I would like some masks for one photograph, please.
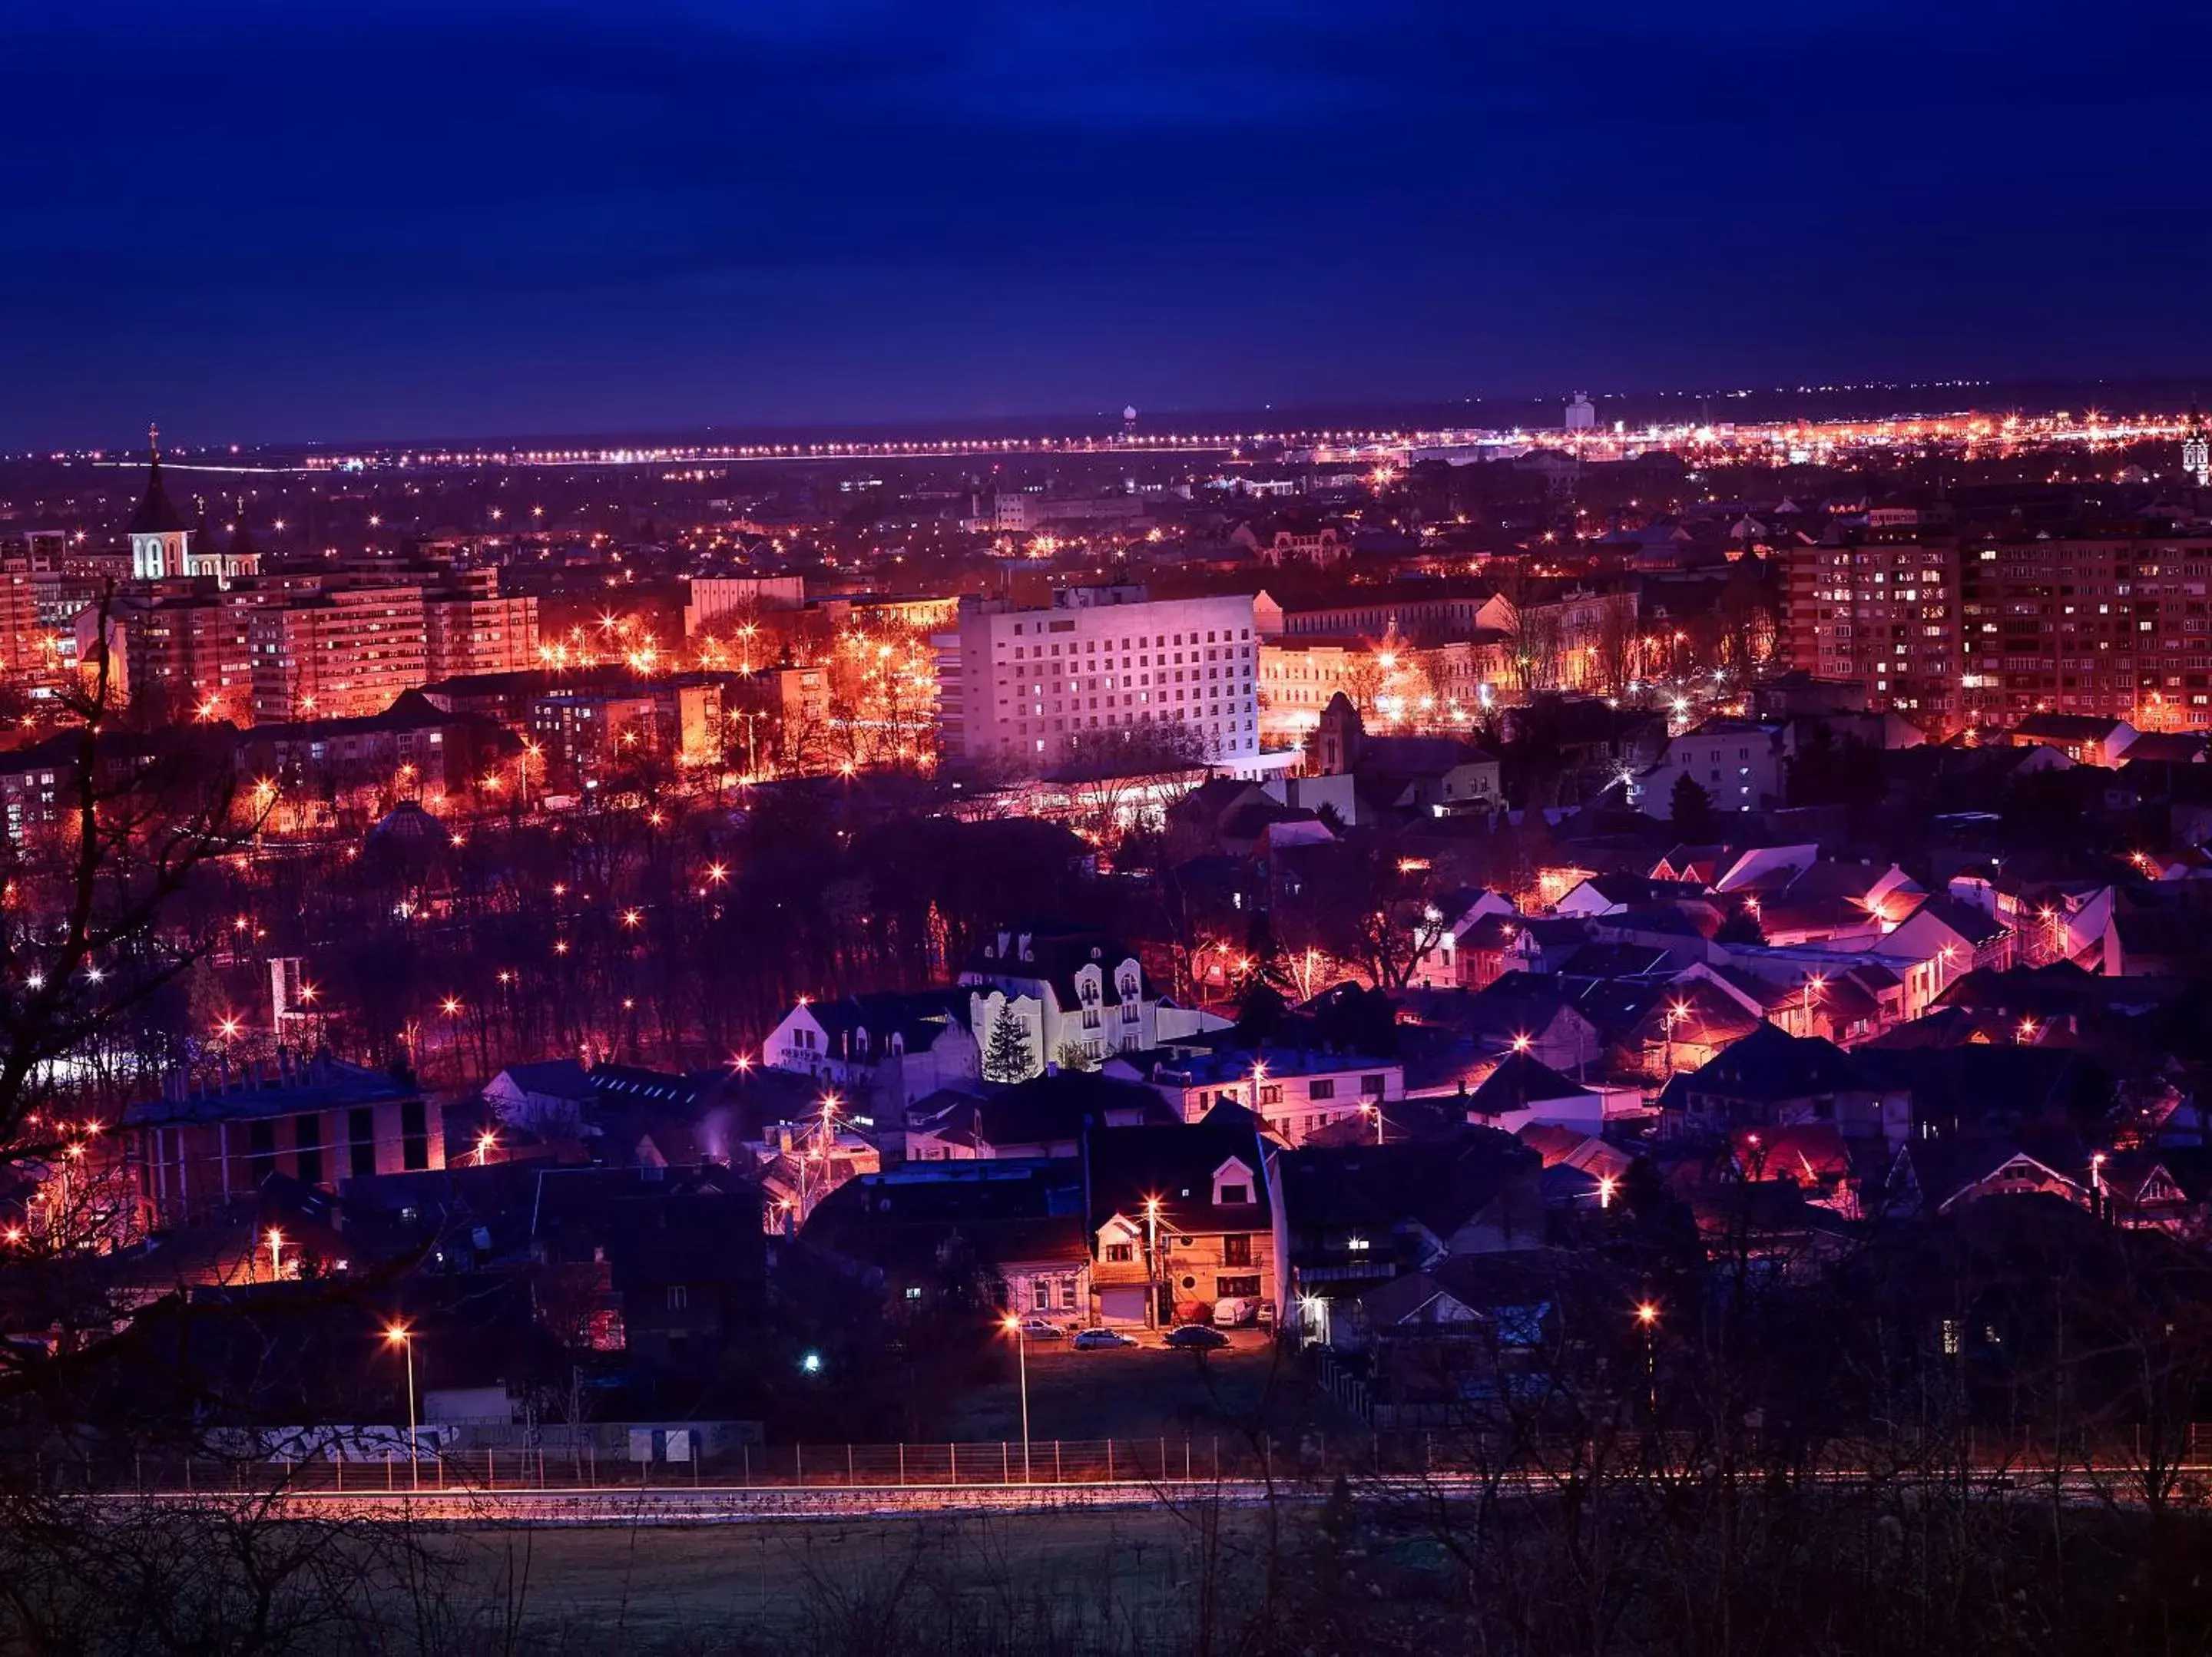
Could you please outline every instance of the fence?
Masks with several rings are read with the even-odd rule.
[[[1297,1484],[1348,1477],[1492,1478],[1542,1481],[1573,1466],[1592,1474],[1601,1453],[1581,1442],[1504,1442],[1480,1433],[1439,1431],[1330,1435],[1310,1433],[1294,1442],[1232,1435],[1102,1440],[1013,1440],[926,1444],[740,1445],[691,1455],[699,1440],[683,1442],[685,1460],[636,1460],[607,1452],[596,1442],[437,1451],[426,1443],[413,1459],[402,1442],[374,1459],[82,1454],[41,1457],[40,1483],[54,1492],[216,1494],[228,1492],[544,1492],[691,1488],[893,1491],[1046,1486],[1188,1487],[1221,1484]],[[2139,1478],[2154,1464],[2163,1475],[2212,1489],[2212,1425],[2199,1424],[2161,1447],[2128,1431],[2054,1444],[1986,1432],[1950,1441],[1832,1448],[1790,1468],[1812,1478],[1921,1478],[1961,1472],[1991,1478],[2099,1472]],[[1602,1447],[1602,1464],[1609,1472],[1659,1476],[1695,1472],[1709,1464],[1711,1448],[1694,1436],[1651,1432]]]

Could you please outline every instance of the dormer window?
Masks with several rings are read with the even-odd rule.
[[[1212,1202],[1217,1206],[1231,1206],[1250,1205],[1254,1200],[1253,1171],[1238,1159],[1231,1158],[1214,1172],[1212,1181]]]

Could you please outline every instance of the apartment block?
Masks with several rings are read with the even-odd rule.
[[[1070,742],[1081,733],[1172,726],[1194,732],[1211,763],[1245,774],[1261,770],[1255,644],[1252,598],[1241,594],[1153,602],[1141,586],[1056,589],[1045,606],[1024,608],[1006,600],[963,600],[957,634],[939,640],[939,730],[947,757],[1011,766],[1030,776],[1049,774],[1066,760]]]
[[[351,718],[382,712],[404,691],[428,682],[424,591],[413,586],[356,587],[295,596],[281,607],[270,605],[252,611],[248,622],[253,713],[256,720],[284,720],[301,717]]]
[[[1874,708],[1897,710],[1934,729],[1954,725],[1962,719],[1960,547],[1956,540],[1923,537],[1916,528],[1877,529],[1838,532],[1832,538],[1790,550],[1785,566],[1785,640],[1789,665],[1823,680],[1863,680]]]
[[[2140,730],[2203,729],[2212,725],[2212,537],[2128,537],[2005,540],[1971,542],[1961,558],[1961,622],[1965,633],[1960,690],[1966,711],[1977,723],[2010,724],[2035,713],[2075,713],[2126,720]]]

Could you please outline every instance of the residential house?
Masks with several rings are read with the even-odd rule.
[[[1771,1024],[1764,1023],[1695,1071],[1675,1077],[1662,1097],[1673,1126],[1685,1132],[1713,1132],[1747,1127],[1768,1128],[1813,1122],[1835,1122],[1848,1136],[1864,1137],[1885,1133],[1883,1096],[1861,1078],[1849,1054],[1826,1039],[1791,1035]]]
[[[978,1079],[981,1051],[969,1023],[972,998],[951,990],[908,994],[872,993],[819,1001],[803,998],[788,1011],[762,1043],[761,1063],[772,1068],[807,1076],[842,1090],[861,1112],[888,1120],[932,1092]]]
[[[969,992],[967,1023],[982,1054],[985,1078],[1013,1082],[1041,1072],[1048,1063],[1094,1065],[1116,1052],[1152,1049],[1176,1037],[1226,1027],[1228,1020],[1202,1011],[1182,1010],[1158,994],[1133,951],[1098,932],[1077,928],[1000,931],[969,962],[957,980]],[[1028,1057],[1024,1077],[991,1075],[988,1069],[994,1032],[1003,1017],[1018,1031]]]
[[[1090,1319],[1091,1256],[1080,1162],[1073,1160],[1006,1159],[988,1162],[919,1164],[854,1179],[824,1200],[806,1223],[806,1242],[863,1265],[879,1276],[887,1310],[908,1316],[933,1312],[946,1305],[972,1313],[965,1302],[968,1284],[979,1278],[994,1303],[1012,1312],[1073,1322]]]
[[[1278,1200],[1275,1243],[1286,1274],[1285,1324],[1308,1339],[1327,1339],[1328,1307],[1379,1282],[1431,1269],[1444,1259],[1529,1246],[1542,1236],[1542,1205],[1537,1187],[1541,1160],[1532,1151],[1486,1128],[1462,1127],[1450,1140],[1285,1150],[1274,1152]]]
[[[483,1090],[485,1103],[500,1122],[510,1127],[542,1137],[580,1138],[594,1095],[589,1073],[580,1061],[570,1058],[509,1065],[494,1077]]]
[[[1601,1130],[1606,1116],[1604,1093],[1571,1080],[1526,1052],[1517,1051],[1507,1053],[1464,1101],[1468,1121],[1514,1133],[1532,1124],[1572,1127],[1590,1134]]]
[[[1200,1121],[1214,1107],[1224,1103],[1241,1105],[1257,1116],[1271,1136],[1293,1146],[1337,1121],[1364,1116],[1405,1097],[1405,1068],[1397,1059],[1296,1048],[1270,1047],[1259,1049],[1223,1048],[1158,1060],[1151,1069],[1150,1083],[1188,1122]]]
[[[1249,1302],[1261,1319],[1272,1320],[1280,1295],[1273,1242],[1275,1207],[1266,1145],[1257,1119],[1236,1106],[1222,1106],[1197,1125],[1094,1129],[1084,1137],[1095,1308],[1099,1322],[1158,1326],[1212,1317],[1219,1302]]]

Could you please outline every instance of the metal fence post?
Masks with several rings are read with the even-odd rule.
[[[902,1441],[897,1447],[898,1484],[903,1488],[907,1483],[905,1448]]]
[[[1061,1464],[1061,1448],[1060,1441],[1054,1440],[1054,1483],[1058,1484],[1064,1482]]]

